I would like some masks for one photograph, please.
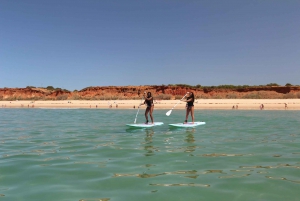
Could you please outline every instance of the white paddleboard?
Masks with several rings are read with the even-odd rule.
[[[141,124],[126,124],[127,126],[139,128],[147,128],[157,126],[163,125],[163,122],[154,122],[154,123],[153,125],[150,121],[148,124],[143,123]]]
[[[181,123],[169,124],[169,126],[178,127],[196,127],[197,126],[206,124],[206,122],[197,122],[191,123],[193,122],[186,122],[188,123],[183,124],[185,123]]]

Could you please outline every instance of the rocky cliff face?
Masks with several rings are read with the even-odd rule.
[[[0,100],[58,100],[67,99],[72,93],[72,92],[61,90],[49,90],[42,88],[30,88],[26,87],[28,88],[0,88]]]
[[[0,100],[73,100],[77,100],[81,99],[88,100],[99,100],[122,99],[140,99],[145,91],[149,93],[149,90],[156,99],[180,99],[186,92],[190,91],[194,92],[196,98],[210,98],[214,99],[219,98],[228,99],[241,98],[250,98],[254,99],[265,98],[300,98],[300,87],[294,86],[287,87],[275,86],[255,87],[233,88],[229,89],[213,87],[198,87],[176,86],[163,86],[119,86],[97,87],[90,87],[77,91],[70,92],[70,91],[59,89],[53,89],[51,90],[43,88],[0,88]]]

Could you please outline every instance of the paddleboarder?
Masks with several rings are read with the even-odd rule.
[[[193,92],[187,92],[186,98],[187,97],[185,100],[180,100],[187,103],[186,106],[186,117],[184,123],[185,125],[187,122],[189,113],[191,113],[192,121],[193,124],[194,122],[194,100],[195,100]]]
[[[145,116],[146,120],[145,124],[148,124],[149,120],[148,122],[148,115],[150,112],[150,116],[152,123],[153,124],[154,124],[153,113],[154,107],[153,98],[151,92],[146,93],[145,91],[144,93],[144,99],[145,99],[144,103],[140,104],[140,106],[142,105],[146,105],[147,107],[145,111]]]

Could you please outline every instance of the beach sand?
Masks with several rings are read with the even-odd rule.
[[[111,109],[133,109],[133,108],[137,109],[139,104],[140,104],[141,100],[97,100],[93,101],[89,100],[71,100],[49,101],[20,101],[0,101],[0,108],[76,108],[99,109],[109,109],[111,104]],[[220,109],[224,110],[233,109],[237,109],[244,110],[259,110],[262,103],[265,110],[300,110],[300,99],[197,99],[194,104],[196,109]],[[155,109],[164,109],[168,110],[172,108],[180,100],[155,100]],[[180,102],[176,107],[176,109],[185,109],[185,102]],[[141,105],[141,109],[146,109],[145,105]],[[287,108],[285,108],[285,103],[287,104]]]

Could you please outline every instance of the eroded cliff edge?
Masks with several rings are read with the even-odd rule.
[[[215,87],[201,87],[175,86],[155,85],[153,86],[104,86],[88,87],[78,91],[70,91],[58,88],[54,89],[29,87],[23,88],[0,88],[0,100],[82,100],[100,100],[135,99],[140,99],[144,91],[150,91],[156,99],[179,99],[188,91],[193,91],[196,97],[196,98],[211,99],[271,99],[294,98],[300,98],[300,86],[274,86],[242,87],[223,88]]]

